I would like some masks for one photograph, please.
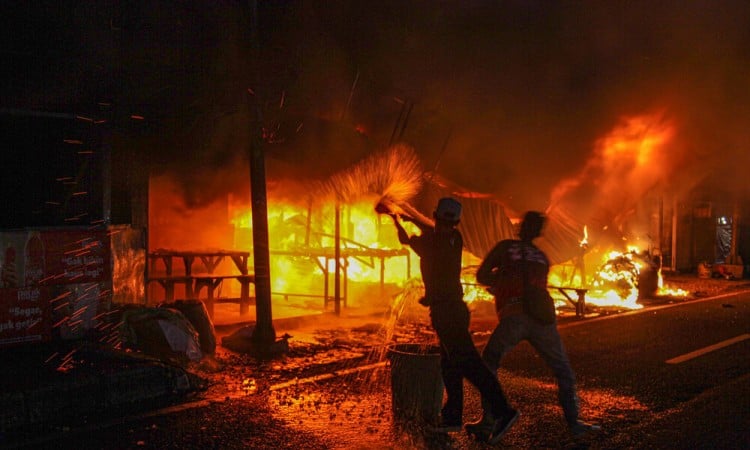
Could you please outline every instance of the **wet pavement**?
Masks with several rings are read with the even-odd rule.
[[[418,306],[405,309],[396,324],[386,313],[349,311],[345,318],[323,314],[285,327],[277,326],[277,333],[289,342],[289,352],[278,358],[260,359],[218,347],[215,357],[208,357],[187,368],[207,382],[206,388],[183,394],[167,403],[148,408],[97,417],[81,414],[4,434],[2,445],[11,448],[201,448],[418,449],[441,448],[487,448],[463,433],[436,436],[416,426],[399,426],[391,411],[390,364],[384,357],[388,342],[434,342],[434,336],[427,323],[426,310]],[[521,419],[501,445],[522,448],[640,448],[645,435],[658,448],[668,448],[670,442],[681,448],[737,448],[748,441],[747,434],[737,434],[736,427],[726,430],[727,442],[704,442],[695,437],[676,436],[662,425],[682,420],[683,410],[666,410],[656,415],[639,397],[592,383],[580,382],[579,391],[585,416],[606,426],[597,436],[573,440],[562,425],[553,379],[532,377],[522,371],[500,369],[504,389],[523,400]],[[731,411],[744,406],[727,398],[749,398],[747,374],[730,385],[732,392],[694,399],[690,409]],[[494,317],[476,311],[471,325],[478,345],[482,345],[494,325]],[[749,286],[742,283],[702,283],[701,297],[741,292]],[[481,410],[476,392],[467,384],[464,421],[477,418]],[[584,321],[567,312],[561,318],[560,325]],[[217,328],[218,340],[237,329],[236,325]],[[651,307],[675,302],[669,299],[653,299]],[[620,432],[623,424],[637,431],[637,435]],[[595,315],[599,317],[617,312],[599,311]]]

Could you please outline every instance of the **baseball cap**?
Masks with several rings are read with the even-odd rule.
[[[435,213],[435,217],[437,220],[441,220],[449,222],[457,222],[460,220],[462,209],[461,203],[454,199],[449,197],[444,197],[439,200]]]

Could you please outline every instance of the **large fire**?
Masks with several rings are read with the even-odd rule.
[[[571,260],[552,268],[550,276],[550,285],[586,288],[586,304],[632,309],[642,308],[638,298],[660,296],[685,297],[685,291],[664,286],[660,260],[657,256],[660,243],[651,242],[650,236],[657,236],[644,214],[639,219],[637,213],[644,198],[652,191],[668,183],[675,166],[675,149],[672,143],[676,127],[662,112],[626,117],[606,135],[597,141],[589,160],[577,175],[561,181],[552,193],[550,210],[557,213],[557,217],[575,218],[573,211],[580,210],[578,202],[580,192],[588,192],[586,214],[596,218],[603,227],[595,230],[595,235],[591,236],[589,228],[584,225],[579,254]],[[623,243],[643,243],[637,246],[650,249],[643,251],[632,246],[623,250]]]
[[[402,290],[423,290],[417,255],[408,247],[404,247],[399,243],[395,228],[390,217],[375,213],[373,198],[345,205],[339,205],[341,217],[341,257],[340,264],[348,282],[364,286],[363,298],[351,298],[347,301],[375,304],[389,302]],[[335,261],[332,255],[335,243],[334,217],[337,206],[332,202],[321,205],[317,210],[291,203],[269,202],[268,211],[272,292],[279,296],[289,295],[313,297],[320,295],[326,271],[331,281],[335,270]],[[463,266],[462,281],[464,288],[464,300],[468,303],[485,301],[490,302],[494,300],[486,288],[476,283],[475,272],[481,259],[465,250],[462,259]],[[251,215],[244,205],[238,205],[234,208],[235,248],[252,248]],[[418,227],[409,222],[402,222],[409,233],[419,233]],[[367,288],[385,285],[385,290]],[[383,294],[386,298],[377,298]]]
[[[325,273],[332,277],[335,271],[335,222],[336,206],[334,202],[323,204],[316,209],[290,203],[269,202],[268,208],[270,257],[273,293],[284,295],[322,294]],[[369,283],[402,286],[410,276],[419,276],[418,265],[412,263],[416,257],[401,246],[390,218],[375,214],[373,207],[375,202],[371,199],[339,206],[341,218],[341,256],[340,263],[348,282],[367,284]],[[235,248],[252,248],[252,233],[250,212],[237,205],[232,222],[235,227]]]
[[[336,205],[332,201],[314,210],[308,206],[291,203],[271,202],[268,207],[271,255],[272,292],[278,295],[315,297],[321,295],[326,275],[330,278],[335,270],[334,254]],[[388,298],[375,299],[379,295],[391,296],[408,285],[413,286],[420,276],[417,256],[409,249],[401,246],[390,218],[374,212],[374,198],[338,206],[341,217],[341,266],[348,283],[372,287],[389,287],[383,292],[365,287],[366,299],[352,298],[348,301],[387,302]],[[593,306],[638,309],[644,306],[637,301],[644,295],[682,297],[688,295],[686,291],[665,286],[660,266],[644,253],[632,248],[622,252],[613,250],[604,252],[588,249],[588,230],[584,227],[584,235],[580,242],[582,253],[577,259],[551,267],[549,285],[586,289],[586,303]],[[466,302],[492,301],[492,297],[483,286],[477,285],[474,276],[476,267],[481,260],[474,255],[465,251],[463,260],[465,268],[463,278]],[[235,248],[252,248],[251,220],[250,213],[240,205],[236,205],[232,221],[235,227]],[[561,306],[567,305],[566,300],[552,288],[551,292]],[[583,262],[584,256],[595,270],[587,274]],[[411,223],[405,223],[410,232],[419,232]]]
[[[398,203],[406,202],[420,190],[422,173],[418,159],[410,147],[397,145],[332,176],[327,181],[301,184],[298,195],[290,195],[288,189],[292,182],[282,183],[269,194],[268,217],[272,291],[276,296],[311,298],[333,295],[336,267],[336,245],[339,241],[339,263],[344,301],[350,306],[361,299],[369,305],[385,301],[410,279],[419,276],[417,260],[411,249],[402,248],[390,217],[377,214],[374,205],[383,201]],[[230,204],[230,220],[235,230],[234,248],[249,250],[252,246],[252,227],[251,214],[245,203]],[[409,232],[417,232],[417,228],[407,222],[406,227]],[[362,290],[363,295],[357,295],[356,289]]]
[[[615,305],[630,309],[638,309],[643,307],[637,303],[639,296],[639,277],[646,264],[643,260],[636,259],[636,252],[625,253],[613,251],[607,254],[607,260],[595,274],[587,298],[587,302],[593,304],[601,306],[608,305]]]
[[[336,268],[336,241],[339,246],[345,301],[350,306],[359,302],[388,304],[396,293],[420,280],[418,259],[411,249],[401,246],[390,218],[376,213],[374,206],[383,200],[404,206],[421,188],[423,173],[412,149],[398,146],[370,158],[294,195],[282,188],[269,190],[268,215],[272,294],[277,298],[301,297],[315,300],[310,305],[324,306],[332,295],[332,285]],[[627,119],[597,143],[594,153],[579,175],[561,182],[552,194],[550,208],[570,209],[573,192],[588,183],[596,186],[597,196],[591,199],[592,208],[617,205],[623,210],[612,212],[610,219],[623,224],[639,198],[667,175],[665,149],[673,134],[673,126],[657,115]],[[586,304],[634,309],[643,307],[637,301],[644,295],[686,296],[686,292],[665,287],[660,267],[643,254],[631,249],[622,252],[611,250],[584,226],[578,255],[571,261],[551,267],[549,282],[551,286],[586,290]],[[249,250],[253,247],[252,218],[246,202],[234,201],[229,197],[229,222],[234,232],[231,244],[234,249]],[[476,284],[473,270],[480,261],[476,255],[464,252],[464,281],[466,302],[493,300],[485,288]],[[551,290],[561,307],[567,300]],[[409,232],[419,232],[412,224],[406,223]],[[586,266],[596,268],[592,273],[586,273]],[[325,297],[325,304],[315,297]]]
[[[644,297],[686,297],[689,293],[681,289],[671,288],[665,285],[661,268],[655,258],[650,257],[647,253],[640,252],[634,247],[625,252],[612,250],[603,252],[595,271],[589,275],[579,272],[582,268],[576,261],[554,266],[550,273],[550,284],[554,286],[567,286],[587,289],[586,299],[587,304],[605,307],[614,307],[628,309],[639,309],[644,306],[637,302]],[[591,252],[590,260],[596,257],[597,252]],[[575,273],[579,273],[579,277],[573,277]]]

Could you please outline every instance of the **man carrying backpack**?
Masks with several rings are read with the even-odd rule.
[[[483,351],[482,357],[491,370],[496,374],[502,357],[523,340],[527,340],[553,371],[558,383],[558,397],[570,432],[576,437],[601,427],[579,421],[579,406],[574,374],[556,326],[556,318],[553,300],[547,291],[547,278],[549,270],[548,256],[533,244],[533,240],[540,236],[546,218],[541,212],[529,211],[525,215],[520,227],[519,238],[500,241],[484,259],[477,271],[476,277],[478,282],[488,287],[495,297],[495,304],[499,321]],[[468,432],[475,434],[485,433],[492,422],[491,413],[483,401],[484,416],[479,421],[465,426]]]

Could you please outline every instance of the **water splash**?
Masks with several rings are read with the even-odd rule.
[[[409,311],[408,307],[418,304],[419,299],[423,298],[424,292],[424,286],[421,280],[417,278],[412,278],[406,282],[404,287],[398,294],[394,296],[390,306],[384,317],[382,328],[382,345],[373,346],[373,359],[376,361],[384,361],[387,351],[387,346],[393,342],[396,329],[400,319],[409,317]]]

